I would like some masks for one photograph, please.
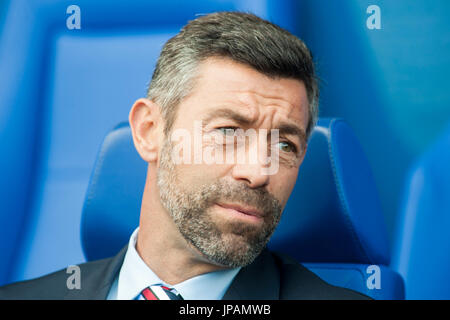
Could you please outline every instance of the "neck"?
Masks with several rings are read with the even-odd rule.
[[[137,252],[149,268],[163,281],[170,285],[174,285],[201,274],[225,269],[225,267],[214,264],[206,259],[198,250],[185,240],[179,231],[170,215],[162,205],[160,201],[157,185],[153,182],[149,188],[151,179],[147,179],[142,201],[139,230],[136,248]]]

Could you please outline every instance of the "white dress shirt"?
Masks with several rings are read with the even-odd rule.
[[[221,300],[240,268],[236,268],[212,272],[199,275],[172,286],[165,283],[148,267],[139,255],[135,248],[139,227],[133,233],[130,238],[127,251],[120,271],[114,281],[107,297],[108,300],[132,300],[137,298],[142,290],[151,285],[163,285],[174,288],[186,300]]]

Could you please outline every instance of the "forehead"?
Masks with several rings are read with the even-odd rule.
[[[307,94],[304,84],[296,79],[276,78],[270,78],[246,65],[235,62],[227,58],[208,58],[200,64],[194,89],[188,100],[191,100],[190,112],[199,113],[207,112],[214,108],[227,106],[234,107],[252,114],[260,114],[269,113],[275,116],[288,117],[292,120],[296,121],[307,124],[308,104]]]

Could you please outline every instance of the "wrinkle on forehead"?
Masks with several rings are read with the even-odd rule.
[[[287,117],[292,120],[307,125],[308,121],[308,103],[306,89],[303,83],[297,79],[279,78],[271,78],[259,72],[244,64],[238,63],[226,58],[208,58],[201,64],[197,80],[197,91],[205,101],[215,105],[225,103],[238,107],[256,121],[262,112],[264,116],[273,115]]]
[[[240,106],[245,108],[244,112],[255,121],[257,120],[260,111],[266,114],[273,114],[280,111],[284,114],[293,116],[296,108],[300,108],[300,104],[295,104],[278,95],[269,95],[253,90],[229,90],[228,93],[234,94],[235,99],[231,98],[229,94],[225,101],[231,104]]]

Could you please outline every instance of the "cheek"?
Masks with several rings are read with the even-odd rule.
[[[176,166],[177,173],[179,181],[184,182],[186,187],[193,186],[203,185],[212,183],[216,182],[222,178],[225,173],[226,175],[227,169],[223,167],[225,166],[212,164],[211,165],[203,164],[181,164]]]

